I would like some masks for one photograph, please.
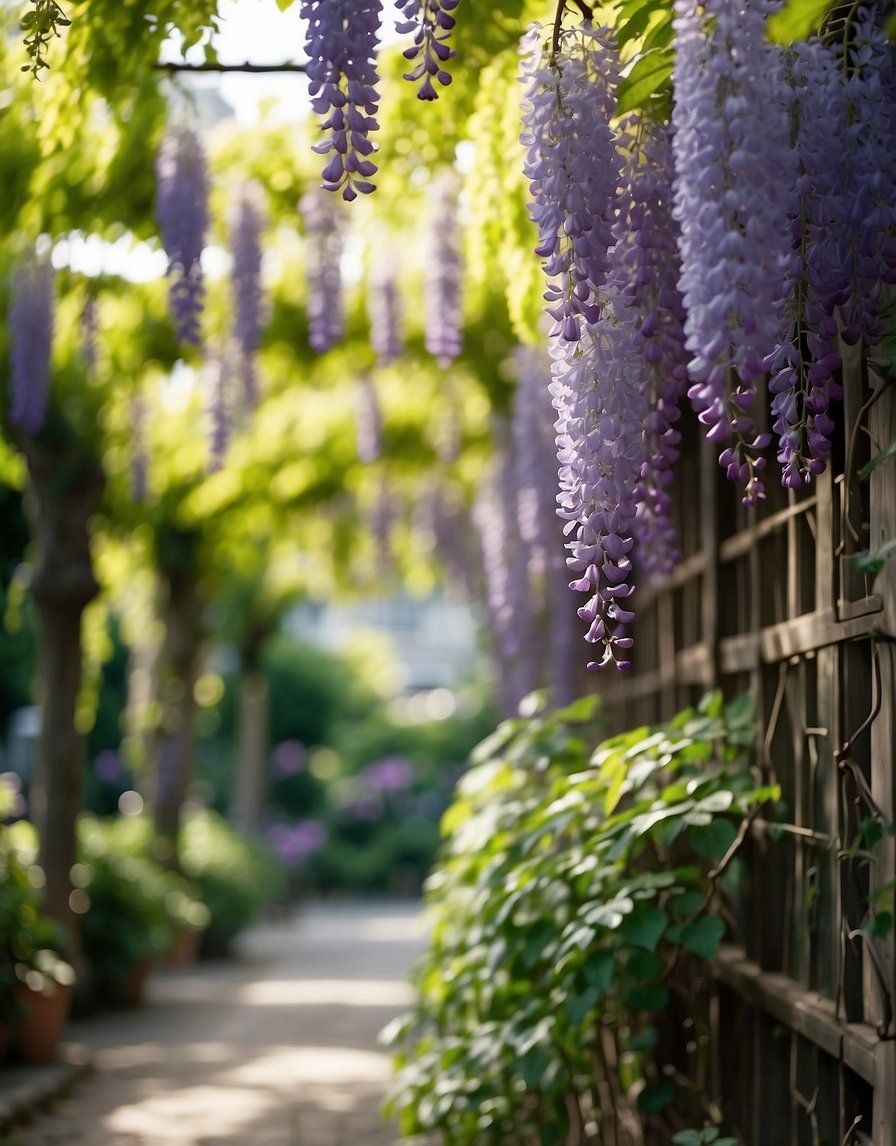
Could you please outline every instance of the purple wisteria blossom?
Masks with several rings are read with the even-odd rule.
[[[323,186],[329,191],[341,191],[343,199],[350,201],[375,189],[371,179],[377,168],[370,158],[374,148],[369,136],[379,126],[375,118],[378,106],[376,52],[383,0],[303,0],[300,13],[307,22],[305,47],[308,57],[307,73],[312,107],[315,113],[325,117],[321,127],[328,137],[313,149],[330,157],[322,173]]]
[[[523,39],[522,79],[525,85],[522,143],[528,148],[523,170],[530,182],[530,214],[538,229],[536,253],[545,260],[547,312],[554,321],[553,334],[571,342],[579,339],[583,323],[597,322],[601,307],[599,293],[610,269],[607,254],[614,241],[612,232],[622,164],[609,123],[615,111],[614,89],[620,70],[610,32],[585,26],[560,33],[558,53],[554,54],[542,28],[536,24]]]
[[[842,135],[833,125],[845,125],[845,94],[839,53],[816,38],[794,46],[791,62],[792,116],[797,128],[799,214],[793,218],[794,251],[787,300],[788,332],[764,363],[770,374],[771,410],[784,486],[799,489],[824,469],[834,425],[828,413],[830,401],[842,394],[835,374],[841,363],[834,346],[838,328],[836,309],[850,299],[849,264],[842,222],[847,212]]]
[[[222,468],[230,442],[233,422],[231,388],[232,374],[231,365],[226,355],[207,362],[203,371],[207,395],[206,400],[209,429],[208,442],[208,467],[210,472],[215,472]]]
[[[684,330],[685,310],[677,284],[680,272],[672,207],[673,164],[670,129],[656,123],[641,122],[631,134],[625,177],[629,190],[627,206],[615,228],[619,238],[611,256],[619,271],[633,315],[635,348],[640,352],[647,380],[647,414],[644,425],[645,453],[638,488],[638,509],[634,524],[638,566],[658,581],[670,574],[679,558],[677,533],[672,516],[672,501],[669,490],[678,456],[680,405],[687,388],[687,355]]]
[[[845,71],[846,120],[845,125],[846,148],[837,162],[848,177],[845,218],[848,260],[852,289],[851,299],[843,307],[843,340],[853,344],[863,336],[871,344],[879,342],[882,332],[878,320],[884,284],[896,284],[896,70],[896,49],[881,25],[882,8],[859,8],[854,24]]]
[[[195,345],[200,342],[200,319],[203,305],[204,291],[200,261],[208,225],[208,171],[202,144],[197,134],[185,124],[170,128],[163,139],[156,161],[156,213],[163,245],[169,260],[168,273],[171,277],[170,304],[178,336],[184,342]]]
[[[373,380],[369,375],[361,374],[356,383],[356,438],[358,459],[364,464],[370,464],[378,460],[382,452],[382,418],[377,390]]]
[[[138,392],[130,398],[131,444],[131,490],[133,500],[138,503],[146,501],[148,490],[149,462],[148,429],[147,425],[148,417],[147,405],[143,394]]]
[[[446,175],[436,182],[431,195],[430,225],[424,284],[425,326],[425,345],[428,352],[433,355],[440,366],[447,367],[461,353],[463,337],[462,283],[463,273],[458,206],[458,187],[453,177]]]
[[[792,147],[782,52],[766,40],[765,27],[771,0],[709,0],[703,7],[694,0],[676,0],[674,24],[676,43],[673,114],[675,166],[675,207],[682,267],[680,286],[687,310],[686,331],[693,384],[688,393],[709,440],[723,448],[719,459],[729,478],[744,486],[743,503],[752,504],[764,496],[762,451],[769,443],[769,434],[757,432],[753,414],[765,376],[764,360],[784,336],[782,308],[791,258],[790,221],[796,212],[796,153]]]
[[[404,348],[403,340],[402,307],[396,265],[391,258],[378,256],[377,261],[370,275],[367,297],[371,347],[376,355],[378,365],[382,367],[390,364],[400,357]]]
[[[231,281],[233,306],[233,333],[238,355],[237,369],[242,386],[245,406],[251,410],[256,406],[258,398],[256,358],[261,341],[263,317],[263,295],[261,286],[263,213],[258,187],[242,187],[231,210],[230,223],[230,244],[232,259]]]
[[[299,205],[305,226],[306,242],[305,264],[308,289],[308,306],[309,340],[312,348],[321,353],[326,352],[343,336],[344,316],[340,267],[344,238],[343,217],[338,204],[319,189],[311,189],[304,194]]]
[[[480,540],[488,615],[499,683],[499,704],[503,716],[516,715],[520,701],[538,684],[534,661],[530,654],[533,644],[533,614],[525,546],[520,535],[515,511],[516,491],[516,475],[508,445],[508,429],[501,422],[496,425],[497,442],[490,473],[479,489],[473,511],[473,523]]]
[[[19,427],[30,436],[36,435],[45,423],[49,396],[51,359],[54,327],[54,273],[49,258],[35,255],[18,268],[13,279],[11,300],[7,319],[10,344],[10,423]]]
[[[403,51],[404,57],[410,61],[420,61],[403,77],[413,82],[421,81],[417,94],[419,99],[429,101],[437,99],[438,93],[433,82],[434,78],[443,86],[450,85],[452,78],[443,65],[457,54],[449,46],[448,41],[457,19],[452,15],[461,0],[396,0],[396,6],[402,16],[396,20],[396,29],[401,35],[413,34],[413,45]]]
[[[365,767],[362,773],[363,780],[373,790],[380,793],[390,793],[401,792],[410,787],[414,779],[414,766],[406,757],[392,755],[370,764]]]
[[[307,766],[307,750],[301,742],[296,740],[281,741],[271,752],[271,765],[274,776],[278,778],[285,778],[305,771]]]
[[[575,654],[578,632],[575,608],[577,599],[569,584],[563,544],[563,527],[556,513],[558,485],[557,460],[553,423],[554,412],[549,389],[551,370],[550,359],[545,350],[519,346],[514,355],[517,371],[517,386],[514,399],[512,427],[518,491],[518,520],[520,533],[530,551],[529,570],[540,585],[547,636],[546,679],[550,681],[552,702],[559,707],[571,703],[579,693]]]
[[[637,325],[623,293],[608,287],[608,300],[600,323],[583,325],[581,339],[575,343],[555,342],[551,390],[558,415],[556,422],[560,488],[558,512],[566,523],[569,570],[578,575],[570,587],[590,595],[589,601],[577,613],[589,625],[585,640],[602,646],[601,660],[588,663],[589,670],[613,664],[621,670],[630,668],[626,653],[633,643],[624,628],[634,617],[627,605],[633,591],[631,554],[640,477],[645,459],[642,426],[646,412],[647,383],[643,358],[633,338]]]

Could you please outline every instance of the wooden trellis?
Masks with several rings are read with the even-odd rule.
[[[844,396],[830,465],[809,491],[797,495],[782,489],[770,474],[766,503],[744,510],[693,419],[684,418],[683,455],[675,493],[684,558],[668,585],[638,591],[632,674],[599,682],[607,711],[620,728],[666,718],[716,685],[730,697],[746,690],[754,696],[760,731],[755,758],[767,781],[781,784],[782,802],[771,823],[759,817],[750,826],[733,900],[736,944],[725,945],[716,961],[714,983],[706,989],[712,1069],[707,1097],[749,1146],[888,1146],[896,1140],[896,1038],[893,935],[869,936],[868,904],[879,888],[878,910],[893,911],[894,839],[887,835],[872,851],[852,848],[864,820],[894,821],[896,720],[896,557],[870,586],[853,555],[896,537],[896,462],[887,461],[862,480],[861,467],[896,438],[896,401],[855,348],[844,347]]]

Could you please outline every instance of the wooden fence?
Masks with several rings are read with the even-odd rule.
[[[748,690],[755,699],[759,730],[755,761],[767,781],[781,784],[782,802],[771,823],[758,817],[751,825],[732,905],[737,945],[725,945],[716,961],[713,983],[705,988],[712,1067],[706,1093],[749,1146],[889,1146],[896,1141],[896,1038],[893,935],[869,935],[868,903],[878,891],[877,910],[893,912],[894,839],[887,834],[873,850],[854,846],[863,823],[893,820],[896,729],[896,554],[871,586],[853,556],[896,537],[896,461],[888,461],[863,478],[860,471],[872,456],[896,439],[896,400],[855,349],[844,348],[844,396],[830,466],[810,490],[798,495],[781,489],[770,474],[767,501],[753,511],[743,508],[692,418],[685,418],[682,461],[675,494],[684,558],[668,585],[638,591],[633,673],[600,681],[601,696],[620,728],[665,718],[718,684],[729,697]],[[861,842],[875,842],[871,826]]]

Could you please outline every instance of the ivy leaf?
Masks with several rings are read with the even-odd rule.
[[[858,475],[861,480],[865,480],[881,465],[890,459],[896,456],[896,438],[886,448],[871,458],[869,462],[861,468]]]
[[[637,1096],[637,1106],[640,1111],[647,1114],[656,1114],[666,1107],[675,1098],[675,1088],[671,1081],[664,1079],[659,1082],[645,1086]]]
[[[816,30],[825,14],[831,6],[830,0],[787,0],[784,7],[772,14],[768,22],[768,31],[771,41],[781,44],[787,44],[806,38]]]
[[[725,931],[725,922],[717,916],[706,915],[688,924],[681,932],[681,944],[693,953],[707,960],[714,958]]]
[[[636,61],[630,71],[621,81],[617,89],[617,102],[616,113],[621,116],[643,107],[651,97],[657,95],[666,85],[671,77],[674,64],[674,56],[672,50],[668,47],[647,52]]]
[[[626,994],[626,1001],[634,1010],[649,1012],[656,1012],[664,1010],[668,1003],[669,993],[665,985],[658,982],[654,982],[646,984],[633,986]]]
[[[737,836],[736,830],[731,822],[726,819],[715,819],[704,826],[692,826],[689,833],[692,846],[701,855],[717,861],[722,859],[726,854]]]
[[[658,907],[650,907],[642,910],[638,910],[625,918],[619,929],[621,934],[626,941],[634,946],[643,948],[650,952],[654,951],[668,924],[668,914]]]
[[[591,987],[602,994],[608,991],[612,983],[614,972],[614,958],[612,953],[608,951],[600,951],[587,959],[583,968],[585,978]]]
[[[859,552],[853,556],[856,568],[859,572],[865,574],[874,579],[883,571],[889,553],[896,549],[896,538],[892,538],[877,550]]]

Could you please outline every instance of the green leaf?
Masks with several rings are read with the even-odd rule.
[[[659,93],[671,78],[674,64],[674,55],[670,48],[665,48],[646,53],[636,61],[629,72],[621,81],[617,89],[617,104],[616,113],[621,116],[643,107],[651,97]]]
[[[668,989],[661,983],[654,982],[632,987],[626,994],[626,1001],[634,1010],[649,1012],[663,1011],[668,1003],[669,995]]]
[[[874,915],[867,917],[862,926],[862,932],[870,938],[884,939],[890,934],[893,929],[893,913],[889,911],[878,911]]]
[[[295,0],[276,0],[277,5],[281,12],[287,11],[295,2]]]
[[[890,459],[896,456],[896,438],[886,448],[871,458],[869,462],[859,470],[859,475],[860,480],[865,480],[881,465]]]
[[[716,819],[703,826],[694,826],[690,828],[689,835],[692,846],[701,855],[717,861],[722,859],[726,854],[737,836],[737,832],[731,821],[724,819]]]
[[[878,549],[870,551],[864,551],[853,555],[856,568],[859,572],[867,575],[874,579],[883,571],[889,553],[896,549],[896,537],[888,541]]]
[[[772,41],[781,44],[787,44],[806,38],[817,30],[822,19],[831,6],[831,0],[787,0],[783,8],[772,14],[768,22],[768,34]]]
[[[698,956],[708,960],[714,958],[725,931],[725,922],[717,916],[705,915],[689,924],[682,930],[681,937],[682,945]]]
[[[658,1040],[658,1032],[656,1028],[652,1026],[645,1026],[643,1029],[629,1039],[628,1047],[632,1050],[638,1052],[649,1052],[653,1050],[657,1044]]]
[[[602,994],[607,992],[612,984],[614,973],[614,957],[611,951],[600,951],[587,958],[583,967],[583,971],[586,981],[596,990]]]
[[[637,909],[624,919],[619,929],[622,936],[627,942],[635,946],[643,948],[650,952],[654,951],[667,926],[669,918],[665,911],[657,907],[649,907],[645,909]]]
[[[568,1018],[573,1026],[580,1026],[594,1009],[602,993],[593,987],[579,995],[569,995],[564,1002],[564,1009]]]
[[[637,1106],[640,1111],[647,1114],[657,1114],[673,1101],[675,1096],[675,1088],[671,1081],[664,1079],[659,1082],[647,1085],[637,1096]]]

